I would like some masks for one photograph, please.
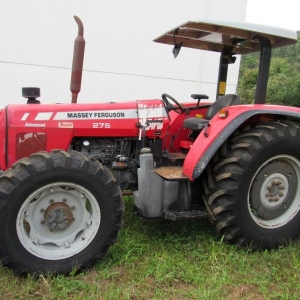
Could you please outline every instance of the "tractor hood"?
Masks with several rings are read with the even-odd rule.
[[[211,51],[218,52],[222,52],[225,46],[229,46],[234,48],[231,54],[245,54],[253,52],[260,51],[260,44],[256,37],[258,35],[265,37],[269,39],[273,48],[276,47],[290,45],[296,43],[297,39],[297,33],[291,30],[273,27],[250,23],[240,22],[218,21],[198,20],[200,21],[189,21],[167,32],[154,40],[155,42],[173,45],[175,45],[175,48],[185,47]]]

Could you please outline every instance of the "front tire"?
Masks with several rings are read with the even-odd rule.
[[[49,153],[45,152],[34,154],[29,158],[22,159],[15,164],[0,177],[0,258],[3,265],[13,269],[17,275],[28,273],[68,273],[74,268],[81,269],[90,267],[96,259],[105,255],[107,248],[115,242],[122,223],[121,218],[124,208],[120,190],[111,174],[107,168],[75,151],[69,153],[59,150],[54,150]]]
[[[207,171],[207,178],[204,183],[205,191],[204,199],[210,218],[214,222],[217,229],[229,243],[255,248],[264,249],[277,247],[285,243],[289,240],[298,237],[300,232],[300,131],[298,126],[290,124],[270,122],[247,126],[242,130],[233,135],[223,146],[215,156]]]

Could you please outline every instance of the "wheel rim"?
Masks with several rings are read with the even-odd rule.
[[[42,187],[27,197],[20,209],[17,218],[16,228],[19,239],[26,250],[38,257],[51,260],[55,260],[70,257],[80,252],[88,246],[92,241],[97,233],[100,226],[101,218],[101,213],[100,208],[96,199],[89,191],[82,186],[66,182],[56,182]]]
[[[300,190],[299,186],[300,174],[300,163],[295,157],[284,155],[286,156],[277,156],[267,161],[256,173],[252,180],[249,191],[248,196],[249,211],[252,218],[256,223],[262,227],[269,228],[275,228],[280,227],[287,223],[296,215],[300,208]]]

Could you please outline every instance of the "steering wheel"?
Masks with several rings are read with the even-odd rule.
[[[175,99],[171,96],[165,93],[163,93],[162,96],[162,100],[163,100],[168,111],[175,110],[173,111],[179,114],[183,114],[184,113],[184,109],[182,105]],[[176,104],[176,106],[172,105],[169,101],[170,100]]]

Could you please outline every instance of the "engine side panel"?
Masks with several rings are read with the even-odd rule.
[[[7,108],[8,139],[7,144],[7,151],[2,152],[8,154],[8,168],[17,160],[32,153],[43,150],[49,151],[53,149],[61,149],[68,150],[74,137],[102,137],[137,138],[141,139],[144,134],[151,137],[158,137],[167,129],[163,128],[168,126],[169,120],[163,104],[162,100],[143,100],[143,111],[139,106],[138,102],[87,104],[57,104],[53,105],[41,104],[19,105],[9,105]],[[152,120],[159,119],[159,131],[155,123],[146,124],[148,120]],[[139,125],[142,121],[148,128],[144,131]],[[141,118],[141,112],[144,112]]]

